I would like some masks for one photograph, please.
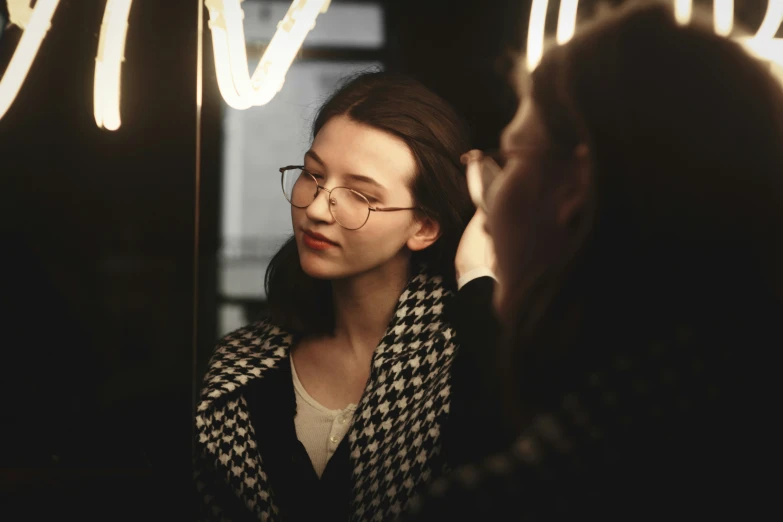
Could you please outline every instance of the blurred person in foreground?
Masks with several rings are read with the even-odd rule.
[[[474,150],[469,161],[474,199],[486,213],[486,229],[494,246],[498,283],[493,303],[505,329],[505,341],[497,350],[497,376],[504,384],[506,407],[519,437],[509,451],[458,469],[415,502],[407,520],[562,520],[593,515],[603,520],[678,519],[715,515],[750,515],[773,497],[764,470],[774,465],[772,358],[781,347],[783,246],[783,90],[766,65],[749,56],[737,43],[714,34],[709,24],[678,25],[668,4],[649,3],[618,8],[585,26],[570,42],[547,51],[537,68],[519,81],[520,110],[501,135],[502,169],[477,174],[482,155]],[[460,249],[483,244],[480,227],[469,227]]]

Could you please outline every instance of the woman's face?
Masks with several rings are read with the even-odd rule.
[[[534,102],[529,96],[521,105],[517,113],[501,135],[501,151],[507,160],[502,173],[487,189],[486,200],[488,209],[487,229],[493,240],[496,257],[496,271],[499,283],[495,295],[495,308],[502,319],[511,321],[516,307],[538,275],[563,252],[566,239],[561,213],[562,193],[555,179],[562,179],[563,168],[567,168],[568,162],[556,161],[551,156],[551,143]]]
[[[422,224],[416,220],[413,209],[390,212],[371,212],[365,224],[357,230],[347,230],[336,222],[330,210],[329,194],[321,189],[315,200],[306,208],[292,207],[292,221],[301,265],[304,272],[314,278],[331,280],[348,278],[373,271],[377,271],[390,264],[408,267],[410,251],[427,247],[419,241]],[[319,131],[304,159],[304,168],[316,177],[318,184],[328,189],[348,187],[366,196],[373,207],[415,207],[415,202],[409,188],[416,169],[414,156],[406,144],[397,137],[343,116],[331,118]],[[328,241],[318,241],[313,235],[320,235]]]

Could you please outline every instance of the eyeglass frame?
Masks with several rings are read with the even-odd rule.
[[[419,207],[387,207],[383,208],[375,207],[371,204],[367,196],[356,190],[349,187],[340,186],[329,189],[319,184],[314,175],[303,166],[294,165],[278,168],[281,174],[281,187],[285,198],[293,207],[303,209],[308,208],[317,198],[321,189],[331,196],[332,191],[340,188],[348,190],[362,198],[367,203],[368,211],[365,221],[358,228],[347,228],[333,215],[331,199],[329,202],[329,211],[335,221],[343,228],[347,230],[360,230],[369,220],[370,212],[390,212],[406,210],[419,210],[427,214],[423,208]],[[285,190],[284,179],[286,171],[297,169],[306,173],[312,178],[316,185],[316,191],[312,201],[303,207],[297,206],[287,198]]]

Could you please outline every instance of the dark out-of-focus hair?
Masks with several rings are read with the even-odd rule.
[[[752,57],[734,41],[715,34],[696,11],[694,22],[684,27],[675,22],[671,5],[646,2],[616,9],[585,26],[567,44],[549,49],[529,76],[529,92],[552,142],[562,149],[586,143],[591,154],[591,201],[582,218],[581,242],[575,253],[543,274],[528,294],[520,298],[520,309],[502,361],[509,387],[526,397],[543,396],[549,387],[563,385],[552,378],[565,360],[574,365],[574,357],[596,356],[604,344],[598,323],[616,331],[632,323],[662,324],[684,316],[720,326],[721,318],[758,324],[772,310],[781,311],[783,276],[783,89],[766,64]],[[523,406],[518,423],[525,424],[537,409],[534,401]],[[628,342],[644,332],[632,330]],[[582,350],[593,355],[567,353]]]
[[[312,134],[313,139],[325,124],[334,117],[344,116],[355,122],[383,131],[404,141],[415,157],[416,169],[410,187],[416,205],[425,211],[417,217],[434,219],[440,224],[441,237],[427,249],[413,253],[412,262],[417,265],[425,264],[430,272],[442,275],[447,287],[455,287],[454,257],[463,231],[474,210],[467,191],[460,155],[468,150],[470,144],[467,126],[451,105],[417,81],[409,77],[377,71],[371,71],[348,77],[319,110],[314,121]],[[272,259],[266,274],[265,283],[271,321],[298,335],[333,333],[334,319],[330,282],[313,278],[305,274],[300,266],[297,246],[292,236]]]

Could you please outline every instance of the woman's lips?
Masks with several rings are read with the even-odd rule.
[[[324,250],[337,245],[323,236],[319,234],[308,231],[304,231],[303,237],[303,241],[306,246],[314,250]]]

